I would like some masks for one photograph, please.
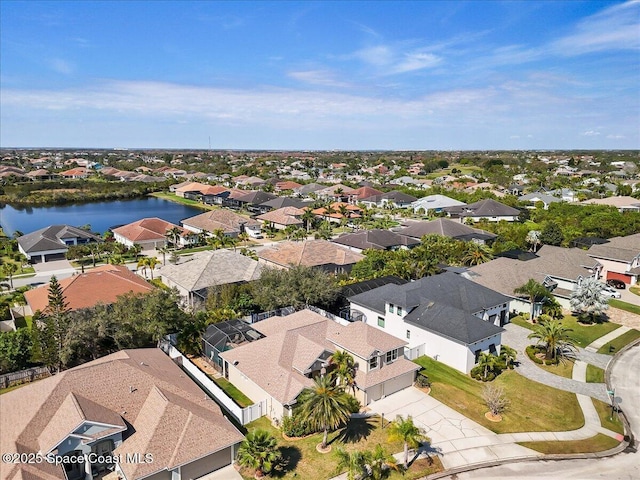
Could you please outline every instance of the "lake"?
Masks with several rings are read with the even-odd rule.
[[[142,199],[98,202],[41,207],[13,207],[9,205],[0,208],[0,224],[8,237],[18,230],[25,234],[51,225],[66,224],[78,227],[89,224],[93,232],[103,233],[110,228],[133,222],[148,217],[157,217],[180,226],[180,220],[200,214],[203,210],[162,199],[151,197],[147,197]]]

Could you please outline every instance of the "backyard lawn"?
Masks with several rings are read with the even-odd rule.
[[[389,421],[385,421],[384,428],[381,428],[381,418],[376,416],[368,419],[352,419],[347,427],[329,434],[329,443],[332,447],[332,452],[325,454],[317,453],[316,446],[322,441],[322,432],[299,439],[287,440],[282,437],[280,430],[272,426],[271,422],[268,418],[263,417],[247,425],[248,430],[259,429],[264,429],[272,433],[277,440],[284,458],[290,462],[283,469],[272,473],[270,477],[287,479],[326,480],[340,473],[336,471],[337,462],[335,454],[335,450],[340,447],[349,452],[357,450],[361,451],[373,449],[377,444],[381,444],[389,454],[403,451],[403,444],[399,442],[389,442],[387,428]],[[427,461],[419,460],[412,466],[404,476],[394,473],[390,479],[416,479],[443,470],[442,466],[438,457],[434,456],[432,465]],[[252,472],[242,471],[243,477],[248,480],[253,478]]]
[[[212,375],[208,375],[211,380],[215,383],[223,390],[234,400],[236,404],[243,408],[253,405],[255,403],[242,392],[234,385],[224,378],[216,378]]]
[[[427,374],[431,382],[431,396],[471,419],[497,433],[504,433],[534,431],[561,431],[578,429],[584,425],[584,418],[576,398],[575,394],[563,391],[529,380],[512,370],[505,371],[491,383],[504,387],[506,396],[510,401],[510,406],[503,416],[503,421],[498,423],[491,422],[483,416],[488,410],[481,398],[483,383],[424,355],[414,361],[423,367],[422,373]]]

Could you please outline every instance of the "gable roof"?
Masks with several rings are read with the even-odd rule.
[[[401,307],[408,313],[404,318],[408,322],[466,344],[472,343],[498,333],[504,330],[473,315],[480,311],[508,302],[509,298],[495,291],[475,283],[452,272],[446,272],[401,285],[390,284],[350,297],[349,301],[383,314],[387,302]]]
[[[293,207],[283,207],[257,216],[256,219],[281,225],[302,225],[303,223],[299,217],[304,214],[304,210]]]
[[[615,260],[626,262],[630,262],[635,258],[640,255],[640,233],[635,234],[622,237],[614,237],[608,240],[608,242],[596,245],[592,245],[587,252],[587,255],[596,258]]]
[[[145,218],[117,228],[112,230],[114,234],[117,234],[134,242],[154,240],[164,240],[167,231],[176,228],[182,228],[177,225],[156,217]]]
[[[215,209],[204,213],[182,220],[181,224],[212,232],[221,228],[227,234],[240,233],[241,225],[252,226],[256,226],[260,223],[253,219],[237,214],[226,209]]]
[[[495,239],[498,236],[490,232],[468,226],[452,220],[444,218],[440,218],[430,221],[415,221],[407,222],[407,226],[398,230],[397,233],[418,239],[425,235],[436,234],[460,240],[469,241],[467,240],[477,239],[486,241]]]
[[[222,249],[195,253],[182,263],[164,265],[160,270],[161,276],[167,278],[172,282],[181,286],[192,293],[212,286],[252,281],[259,278],[263,267],[256,260],[231,250]]]
[[[267,192],[261,191],[253,191],[237,197],[235,199],[240,202],[258,205],[268,201],[276,199],[278,197],[275,195]]]
[[[520,214],[520,210],[506,205],[492,199],[485,199],[471,204],[455,207],[450,207],[445,209],[448,213],[463,217],[480,217],[513,216],[517,216]]]
[[[411,206],[415,209],[422,208],[426,210],[436,210],[445,208],[449,207],[460,206],[465,205],[465,203],[441,194],[436,194],[420,198],[413,202]]]
[[[92,307],[99,303],[111,304],[116,302],[118,296],[128,293],[147,293],[153,290],[153,286],[124,266],[120,265],[103,265],[83,273],[79,274],[58,281],[65,297],[69,309],[74,310]],[[33,313],[39,310],[43,313],[48,306],[48,298],[49,290],[47,284],[25,292],[24,296]]]
[[[350,196],[354,197],[359,200],[371,197],[377,195],[383,194],[383,192],[374,188],[370,186],[363,186],[359,188],[354,190],[350,194]]]
[[[385,352],[402,347],[408,343],[360,321],[344,326],[337,323],[309,310],[303,310],[284,317],[272,317],[253,325],[255,329],[263,333],[266,337],[230,350],[222,352],[220,356],[235,367],[279,402],[288,405],[295,403],[296,398],[304,388],[313,385],[313,380],[303,374],[323,352],[333,353],[337,349],[346,350],[357,357],[366,360],[375,352]],[[417,370],[416,365],[404,359],[398,359],[399,367],[403,373]],[[392,378],[398,374],[395,370],[385,367],[383,381]],[[368,373],[361,373],[358,385],[366,386]]]
[[[139,453],[152,453],[154,463],[120,463],[127,478],[135,479],[191,462],[241,441],[243,437],[223,415],[216,403],[206,397],[200,388],[166,355],[159,349],[138,349],[121,351],[4,394],[0,403],[0,448],[6,452],[34,453],[56,442],[58,437],[72,432],[77,422],[86,419],[119,426],[131,424],[131,435],[115,450],[114,454]],[[45,463],[35,465],[17,465],[1,463],[0,478],[50,478],[65,479],[63,468]]]
[[[262,203],[261,202],[260,206],[276,209],[287,207],[304,208],[310,204],[301,200],[289,197],[278,197]]]
[[[326,188],[325,186],[317,183],[310,183],[294,189],[294,193],[295,192],[301,195],[305,195],[311,193],[317,192]]]
[[[411,203],[417,200],[417,198],[399,191],[392,191],[360,199],[360,201],[377,203],[383,200],[387,200],[398,203]]]
[[[69,248],[64,243],[64,239],[72,239],[77,238],[92,241],[101,241],[100,237],[84,230],[68,225],[52,225],[24,235],[18,238],[18,242],[23,251],[27,253],[31,253],[52,250],[59,250]]]
[[[364,256],[341,247],[331,242],[324,240],[307,240],[302,242],[287,241],[278,243],[274,246],[262,249],[258,253],[259,258],[284,267],[292,265],[296,266],[300,265],[312,267],[326,265],[351,265],[364,258]]]
[[[379,229],[367,230],[352,233],[343,234],[331,241],[335,243],[363,250],[368,249],[377,249],[382,250],[394,247],[405,246],[412,246],[420,244],[419,240],[387,230]]]

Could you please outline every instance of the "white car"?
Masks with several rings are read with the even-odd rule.
[[[621,298],[621,293],[610,286],[605,285],[602,287],[602,291],[603,295],[608,296],[606,297],[617,299]]]

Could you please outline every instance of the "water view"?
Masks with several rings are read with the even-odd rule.
[[[157,217],[179,225],[181,220],[202,213],[200,209],[153,197],[148,197],[142,199],[118,201],[113,201],[42,207],[14,207],[7,205],[0,207],[0,223],[6,235],[11,236],[16,231],[27,233],[55,224],[66,224],[74,226],[90,225],[92,231],[103,233],[110,228],[133,222],[146,217]]]

